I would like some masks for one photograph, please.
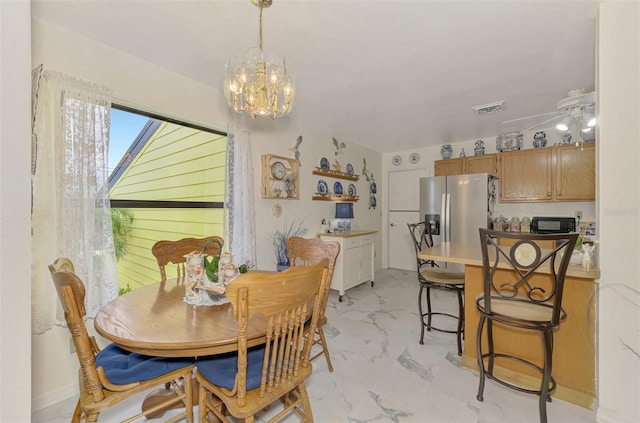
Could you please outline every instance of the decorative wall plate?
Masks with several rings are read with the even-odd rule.
[[[397,155],[394,155],[392,159],[392,164],[396,166],[400,165],[402,161],[402,160],[401,156]]]
[[[357,191],[355,185],[353,184],[349,184],[348,187],[348,195],[353,197],[357,195]]]
[[[333,187],[334,189],[334,194],[338,195],[342,195],[343,193],[343,188],[341,183],[339,182],[335,182]]]
[[[328,186],[326,182],[322,179],[321,178],[318,182],[317,187],[318,193],[324,195],[328,193]]]
[[[352,175],[354,174],[354,169],[351,163],[348,163],[346,166],[346,173]]]
[[[409,157],[409,162],[413,164],[415,164],[419,162],[420,158],[419,154],[417,153],[412,153]]]
[[[326,157],[322,157],[320,162],[320,166],[321,168],[326,170],[330,169],[330,165],[329,161]]]

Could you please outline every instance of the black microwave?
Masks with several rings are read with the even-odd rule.
[[[535,233],[567,233],[576,231],[576,223],[575,218],[571,217],[533,217],[531,224],[531,231]]]

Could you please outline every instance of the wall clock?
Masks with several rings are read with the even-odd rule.
[[[280,161],[276,161],[272,163],[271,168],[271,173],[273,177],[277,180],[282,180],[285,178],[286,174],[286,168],[284,164]]]
[[[299,172],[300,164],[298,160],[292,158],[270,154],[261,155],[262,166],[261,197],[275,199],[300,199],[299,180]]]

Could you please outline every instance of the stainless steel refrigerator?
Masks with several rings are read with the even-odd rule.
[[[489,185],[491,176],[485,173],[464,175],[428,177],[420,179],[420,217],[430,223],[435,244],[443,242],[471,243],[479,244],[479,233],[478,228],[488,228],[490,222]]]

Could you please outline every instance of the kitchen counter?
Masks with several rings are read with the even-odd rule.
[[[452,243],[447,242],[435,245],[431,248],[422,251],[418,256],[424,259],[431,259],[439,261],[469,265],[482,266],[482,256],[481,249],[479,244],[472,244]],[[600,275],[599,269],[593,267],[588,270],[584,269],[581,265],[569,264],[567,275],[578,278],[593,279],[599,279]],[[548,269],[540,269],[538,273],[548,273]]]
[[[596,268],[586,270],[580,265],[569,265],[565,282],[562,307],[567,313],[567,318],[561,322],[559,329],[554,334],[553,375],[557,383],[557,388],[554,397],[591,409],[595,406],[596,385],[595,380],[595,301],[596,281],[600,276],[600,271]],[[483,273],[481,248],[479,244],[442,243],[421,251],[418,255],[420,258],[465,265],[465,340],[462,361],[462,366],[478,369],[476,344],[479,315],[476,309],[475,299],[483,293]],[[523,357],[541,365],[543,358],[542,344],[538,333],[510,327],[494,325],[493,335],[497,351]],[[503,367],[496,366],[496,373],[507,379],[524,386],[539,386],[539,374],[527,367],[520,366],[516,363],[505,363]],[[545,278],[549,271],[545,269],[539,269],[540,278]],[[506,267],[497,271],[515,273]],[[485,338],[483,349],[487,348]]]
[[[319,233],[318,232],[317,237],[342,237],[340,238],[356,237],[364,235],[374,234],[378,232],[374,230],[355,230],[353,231],[342,233],[333,233],[335,232],[327,233]]]

